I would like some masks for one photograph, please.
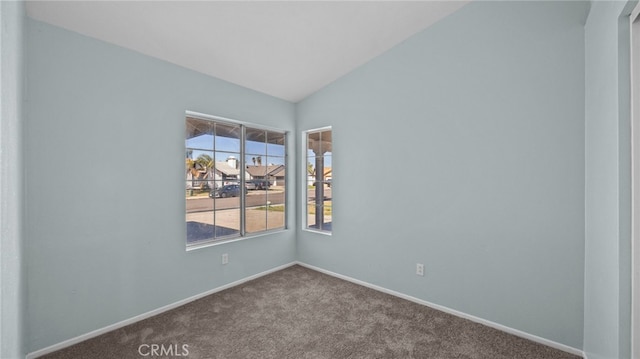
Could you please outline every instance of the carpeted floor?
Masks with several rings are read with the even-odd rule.
[[[214,294],[167,312],[48,355],[42,358],[160,358],[278,358],[488,358],[492,359],[573,358],[578,357],[451,315],[299,266],[293,266],[227,290]]]

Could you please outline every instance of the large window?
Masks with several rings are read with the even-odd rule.
[[[332,166],[332,133],[331,128],[324,128],[305,132],[306,144],[306,173],[305,188],[307,193],[306,198],[306,228],[312,230],[320,231],[326,233],[331,233],[332,229],[332,210],[333,206],[332,189],[332,181],[333,177]]]
[[[208,242],[234,238],[256,233],[285,228],[286,162],[286,133],[219,119],[187,115],[186,120],[186,209],[187,245],[198,245]]]

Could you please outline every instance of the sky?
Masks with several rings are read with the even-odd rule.
[[[185,140],[186,148],[194,149],[191,158],[195,159],[202,154],[206,154],[214,158],[214,139],[215,141],[215,161],[226,161],[229,156],[240,157],[240,140],[232,138],[220,136],[215,136],[208,134],[198,136]],[[285,146],[276,144],[252,141],[246,141],[245,156],[245,165],[253,165],[252,157],[262,156],[262,165],[276,164],[275,165],[285,164]],[[325,167],[331,167],[333,153],[329,152],[325,154]],[[315,166],[314,152],[308,149],[307,154],[308,162]]]
[[[262,157],[262,164],[265,165],[273,163],[277,165],[284,164],[285,146],[261,142],[247,141],[245,151],[245,159],[246,165],[253,165],[252,157]],[[227,137],[215,136],[215,161],[226,161],[229,156],[240,157],[240,140]],[[192,159],[196,159],[199,155],[204,154],[214,157],[214,135],[205,134],[186,140],[186,147],[193,149]]]

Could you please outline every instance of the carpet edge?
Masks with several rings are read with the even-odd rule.
[[[296,264],[309,269],[337,278],[397,297],[447,313],[477,323],[541,344],[546,346],[566,352],[570,354],[576,355],[586,359],[586,355],[582,350],[538,336],[513,328],[459,311],[440,305],[423,300],[406,294],[392,290],[354,278],[311,265],[297,260]]]
[[[160,314],[184,305],[212,294],[240,285],[244,283],[261,277],[296,265],[299,262],[293,261],[238,280],[209,290],[155,309],[86,333],[29,353],[26,355],[25,359],[33,359],[71,346],[87,340],[140,321]]]

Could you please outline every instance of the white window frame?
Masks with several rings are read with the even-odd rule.
[[[285,206],[284,217],[284,226],[274,229],[257,232],[246,233],[246,216],[245,212],[246,208],[245,198],[244,194],[240,196],[240,230],[238,236],[227,237],[216,239],[202,240],[195,243],[189,244],[186,237],[187,231],[183,232],[185,236],[184,241],[187,251],[207,247],[263,236],[288,230],[288,222],[289,214],[288,205],[289,191],[286,185],[284,195],[284,202]],[[280,133],[284,135],[285,149],[285,153],[284,157],[285,169],[288,168],[289,156],[288,157],[289,148],[288,144],[289,132],[285,130],[281,129],[238,120],[191,111],[186,110],[184,119],[185,123],[187,117],[220,123],[240,126],[241,128],[239,168],[246,168],[245,157],[245,133],[246,129],[253,129],[262,130]],[[239,181],[241,184],[245,183],[245,171],[240,170]],[[290,182],[285,179],[285,183]],[[187,213],[185,207],[185,217]]]
[[[305,231],[330,236],[333,234],[333,230],[325,230],[308,227],[308,197],[307,193],[308,189],[308,180],[307,165],[308,161],[307,157],[308,145],[308,135],[312,133],[327,131],[331,131],[333,136],[333,131],[332,126],[327,126],[305,130],[301,132],[301,136],[303,144],[301,159],[300,164],[301,162],[302,173],[301,190],[302,197],[301,208],[302,230]],[[335,167],[332,163],[332,192],[334,184],[333,181],[333,170]],[[333,194],[332,196],[332,213],[333,211]],[[333,148],[332,151],[332,161],[334,160],[333,155]],[[333,221],[333,212],[332,214],[332,223]],[[332,142],[332,148],[333,146],[333,140]]]
[[[640,4],[633,9],[630,18],[630,49],[631,97],[631,119],[632,139],[631,143],[632,171],[632,241],[631,245],[632,257],[632,264],[631,283],[632,287],[631,314],[631,358],[640,359],[640,98],[640,45]]]

